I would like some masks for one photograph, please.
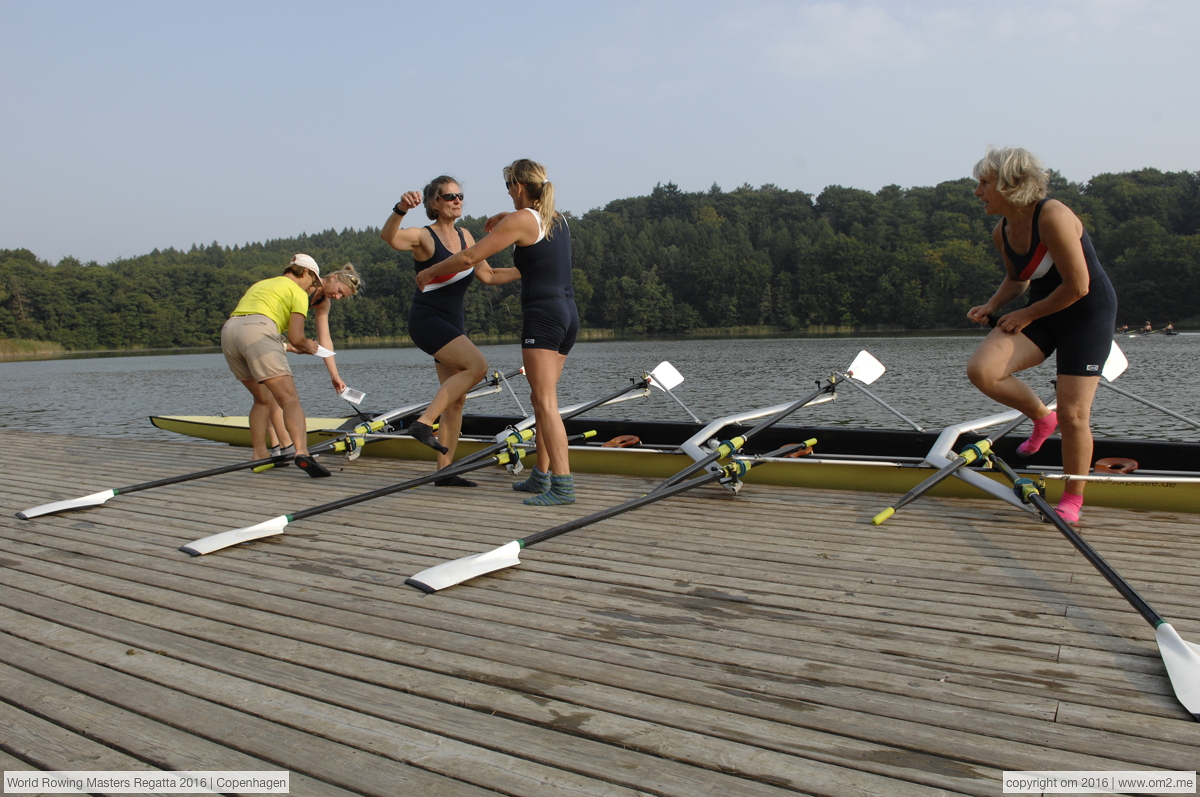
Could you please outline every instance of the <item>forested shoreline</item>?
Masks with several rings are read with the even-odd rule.
[[[624,335],[682,335],[706,328],[753,327],[787,333],[829,328],[916,330],[966,328],[965,310],[988,299],[1003,275],[990,233],[996,219],[983,216],[970,179],[924,187],[887,186],[875,193],[832,185],[818,196],[766,186],[684,193],[671,183],[655,186],[649,195],[619,200],[570,220],[574,245],[576,295],[584,327]],[[330,318],[335,341],[404,338],[414,272],[411,254],[393,252],[370,226],[239,246],[194,246],[188,251],[167,249],[102,265],[65,258],[53,266],[26,249],[0,250],[0,340],[43,341],[71,350],[214,346],[229,312],[250,283],[279,273],[294,252],[309,253],[328,271],[352,261],[364,276],[365,290],[357,300],[339,302]],[[1072,183],[1053,173],[1050,193],[1079,213],[1114,284],[1120,306],[1118,323],[1197,325],[1200,314],[1200,173],[1145,169]],[[519,284],[497,287],[474,284],[466,298],[468,331],[483,336],[513,336],[520,330]],[[479,239],[485,218],[468,216],[463,223]],[[496,266],[512,265],[507,251],[489,261]]]

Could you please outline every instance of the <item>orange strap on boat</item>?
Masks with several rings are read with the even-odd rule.
[[[634,435],[619,435],[602,444],[602,447],[629,447],[640,444],[640,438]]]
[[[807,444],[803,444],[803,447],[784,455],[785,458],[797,458],[811,455],[813,452],[812,446]]]
[[[1094,472],[1099,473],[1113,473],[1130,474],[1138,469],[1139,463],[1135,460],[1129,458],[1115,457],[1108,457],[1097,460],[1094,466]]]

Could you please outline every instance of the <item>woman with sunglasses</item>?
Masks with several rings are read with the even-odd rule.
[[[571,236],[565,218],[554,210],[554,187],[547,179],[544,166],[530,160],[519,160],[504,169],[504,177],[515,211],[490,217],[485,228],[487,235],[474,245],[418,273],[416,282],[420,288],[448,275],[474,271],[485,282],[491,269],[484,259],[514,244],[513,260],[522,281],[522,355],[537,422],[537,464],[529,478],[512,486],[517,491],[537,493],[525,500],[525,504],[542,506],[575,503],[575,491],[569,463],[566,430],[558,410],[557,386],[567,356],[576,339],[579,321],[572,285],[572,257]]]
[[[472,271],[468,269],[418,287],[412,301],[408,324],[409,335],[415,345],[433,357],[441,385],[432,402],[408,430],[413,437],[438,452],[438,470],[450,465],[459,438],[465,395],[486,375],[488,366],[485,357],[468,338],[465,331],[464,295],[471,282]],[[381,231],[381,238],[395,250],[412,252],[418,273],[475,244],[470,232],[456,225],[462,215],[464,196],[457,181],[444,174],[432,180],[421,193],[411,191],[404,194]],[[487,284],[504,284],[520,277],[516,269],[491,269],[484,262],[474,276]],[[426,215],[434,223],[421,227],[400,228],[404,215],[419,204],[424,204]],[[438,486],[473,487],[477,484],[457,475],[434,482]],[[437,437],[431,427],[440,415],[441,420]]]

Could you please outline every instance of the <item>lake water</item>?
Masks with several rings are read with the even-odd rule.
[[[674,393],[704,420],[797,399],[815,390],[815,381],[846,369],[860,350],[869,350],[888,370],[870,390],[926,428],[934,429],[1000,411],[1001,407],[977,392],[964,377],[964,364],[982,337],[981,333],[954,336],[586,342],[578,344],[568,359],[559,394],[562,404],[583,402],[611,392],[667,359],[687,378]],[[251,400],[217,353],[50,360],[0,363],[0,427],[52,432],[178,440],[178,436],[153,428],[148,415],[246,415]],[[1200,333],[1171,337],[1117,338],[1131,365],[1116,385],[1191,418],[1200,418]],[[430,358],[415,348],[347,349],[338,354],[339,371],[348,385],[368,394],[362,407],[383,412],[430,398],[438,385]],[[1101,387],[1092,414],[1096,435],[1194,441],[1200,439],[1200,430]],[[799,412],[797,423],[907,429],[906,425],[853,388],[844,387],[835,401]],[[345,417],[351,406],[333,394],[324,366],[314,357],[289,355],[307,415]],[[657,392],[651,397],[595,411],[594,416],[686,421],[686,415],[669,397]],[[509,372],[520,365],[520,350],[516,344],[482,347],[492,366]],[[503,394],[470,401],[468,412],[516,415],[514,398]],[[1051,394],[1052,363],[1027,372],[1027,379],[1042,396]],[[522,378],[513,381],[526,409],[530,405]]]

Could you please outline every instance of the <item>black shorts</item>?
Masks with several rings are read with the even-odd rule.
[[[413,343],[426,353],[433,356],[446,345],[456,338],[465,334],[465,318],[460,306],[458,313],[447,313],[426,305],[414,303],[411,307],[408,324],[408,331]]]
[[[1117,306],[1111,305],[1092,308],[1072,305],[1056,313],[1034,320],[1021,331],[1048,357],[1057,350],[1056,371],[1058,375],[1083,376],[1100,376],[1103,366],[1111,351]]]
[[[568,354],[576,341],[579,325],[578,310],[573,300],[566,298],[555,298],[526,303],[523,307],[522,349],[546,349],[556,351],[564,356]]]

